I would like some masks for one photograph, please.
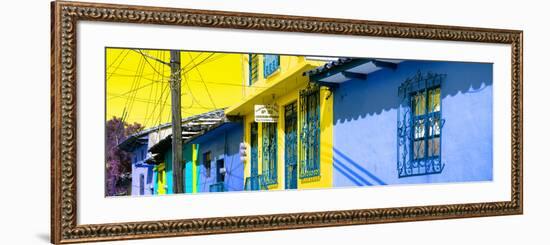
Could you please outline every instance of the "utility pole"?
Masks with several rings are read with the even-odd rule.
[[[170,77],[171,99],[172,125],[172,160],[173,182],[173,189],[174,193],[184,193],[185,187],[185,175],[183,174],[182,151],[181,103],[181,65],[180,50],[170,50],[170,63],[171,73]]]

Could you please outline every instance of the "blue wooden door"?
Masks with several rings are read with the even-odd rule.
[[[296,102],[293,102],[285,107],[285,189],[297,189],[297,107]]]

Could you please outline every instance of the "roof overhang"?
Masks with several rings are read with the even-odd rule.
[[[341,58],[337,60],[330,62],[324,65],[308,71],[304,72],[304,75],[309,77],[311,81],[320,85],[331,87],[337,87],[342,83],[351,80],[366,80],[368,75],[369,74],[382,69],[396,69],[401,60],[400,60],[365,58]]]
[[[211,112],[202,114],[189,119],[182,124],[182,132],[181,137],[183,142],[181,143],[186,144],[210,131],[215,129],[229,122],[228,121],[223,112],[223,110],[217,110]],[[172,148],[172,139],[173,135],[171,134],[166,137],[154,145],[150,147],[148,151],[154,154],[161,154]]]
[[[151,165],[156,165],[162,163],[164,160],[164,156],[161,154],[151,154],[148,158],[144,160],[144,163]]]
[[[182,119],[182,134],[185,136],[191,136],[198,133],[196,129],[198,128],[201,129],[205,125],[210,125],[218,123],[227,119],[224,116],[224,108],[215,110],[191,116]],[[148,144],[148,135],[153,132],[156,131],[172,127],[172,123],[167,123],[143,130],[127,137],[124,141],[116,146],[121,149],[126,151],[130,151],[134,149],[139,144]]]
[[[147,135],[138,134],[140,135],[135,134],[137,135],[132,135],[130,136],[117,146],[118,148],[129,152],[142,145],[147,145],[148,141],[148,139]]]

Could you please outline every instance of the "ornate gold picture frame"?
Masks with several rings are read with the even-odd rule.
[[[419,24],[295,16],[154,7],[57,1],[51,3],[51,221],[51,243],[69,243],[150,238],[258,231],[352,225],[444,219],[522,214],[523,210],[523,53],[523,31]],[[395,39],[420,39],[442,41],[470,42],[511,45],[511,95],[511,119],[511,157],[510,188],[511,192],[510,201],[402,207],[392,207],[314,212],[284,213],[206,218],[97,224],[77,224],[78,202],[77,170],[78,166],[77,155],[78,127],[77,60],[78,30],[77,25],[80,21],[129,23],[143,25],[160,25],[269,31],[379,37]]]

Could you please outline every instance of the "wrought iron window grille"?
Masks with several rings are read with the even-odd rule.
[[[319,85],[313,84],[310,83],[306,89],[300,91],[300,103],[299,120],[300,128],[299,159],[299,175],[300,179],[314,177],[320,175],[320,92]]]
[[[268,190],[268,185],[263,175],[254,175],[256,176],[251,176],[246,178],[245,180],[245,184],[244,189],[248,191],[264,190]]]
[[[250,124],[250,149],[251,153],[250,155],[251,159],[250,163],[251,165],[250,176],[245,179],[244,189],[249,191],[262,190],[268,190],[267,184],[263,175],[258,174],[258,123],[254,122]]]
[[[285,122],[285,149],[284,147],[285,155],[285,189],[297,189],[296,171],[297,173],[297,156],[298,146],[297,123],[297,102],[295,101],[285,106],[284,114]]]
[[[254,122],[250,124],[250,154],[251,160],[250,162],[251,166],[250,175],[253,176],[257,176],[258,174],[258,123]]]
[[[264,176],[265,180],[268,185],[277,184],[277,123],[262,123],[262,173]]]
[[[424,74],[419,71],[416,75],[406,80],[399,88],[398,94],[401,100],[398,112],[397,133],[398,148],[397,153],[398,160],[397,167],[399,178],[406,177],[434,174],[440,174],[443,170],[445,165],[441,160],[441,145],[442,131],[445,121],[441,116],[441,85],[447,75],[443,74],[428,73]]]
[[[441,85],[442,81],[446,78],[447,74],[440,74],[429,72],[425,73],[425,74],[419,71],[413,76],[408,78],[399,86],[398,91],[398,96],[402,99],[406,99],[412,93],[431,88],[436,87]]]
[[[223,192],[227,191],[225,187],[225,186],[224,182],[216,182],[218,183],[211,184],[209,187],[209,192]]]
[[[249,54],[248,60],[249,68],[249,85],[251,85],[255,83],[258,79],[258,69],[259,59],[257,54]]]

